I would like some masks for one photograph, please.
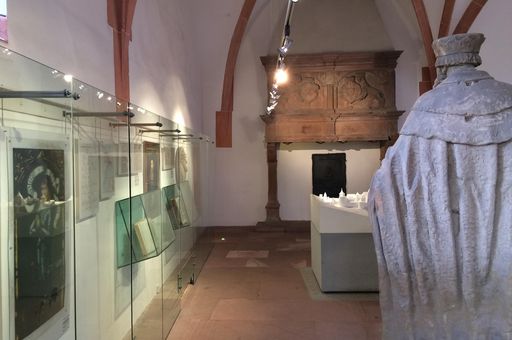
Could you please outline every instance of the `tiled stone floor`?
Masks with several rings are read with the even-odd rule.
[[[181,312],[169,335],[168,340],[217,339],[221,340],[240,339],[275,339],[380,339],[381,324],[379,306],[375,295],[365,294],[332,295],[319,292],[312,292],[314,283],[305,279],[311,273],[310,262],[309,232],[258,232],[251,228],[217,228],[213,234],[215,245],[195,285],[188,287],[183,296]]]

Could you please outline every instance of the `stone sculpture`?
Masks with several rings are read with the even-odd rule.
[[[395,146],[389,149],[372,182],[369,201],[369,210],[374,228],[374,238],[379,268],[382,318],[384,339],[512,339],[512,85],[496,81],[488,73],[475,69],[481,62],[479,50],[484,38],[482,34],[459,34],[439,39],[433,43],[437,58],[438,80],[435,88],[418,99],[404,125]]]

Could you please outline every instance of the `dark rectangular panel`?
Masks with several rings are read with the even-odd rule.
[[[317,195],[325,193],[330,197],[338,197],[340,190],[342,190],[346,193],[346,153],[333,153],[329,154],[312,154],[313,168],[312,167],[313,182],[313,194]]]

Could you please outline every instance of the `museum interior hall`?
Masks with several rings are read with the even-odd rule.
[[[60,0],[50,1],[0,0],[0,340],[147,340],[446,339],[512,339],[512,84],[512,2],[508,0]]]

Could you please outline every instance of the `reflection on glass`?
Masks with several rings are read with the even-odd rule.
[[[0,40],[6,41],[8,40],[7,29],[7,7],[6,0],[0,0]]]
[[[15,338],[25,338],[37,329],[64,308],[65,298],[66,275],[65,260],[65,204],[64,150],[31,149],[13,148],[14,197],[15,277]]]
[[[161,215],[162,194],[160,190],[155,190],[148,193],[132,197],[131,200],[131,215],[133,227],[129,228],[130,208],[130,200],[126,199],[116,202],[115,207],[116,220],[117,264],[118,267],[129,265],[131,260],[130,245],[130,230],[133,230],[134,235],[132,239],[133,255],[133,262],[138,262],[159,255],[175,240],[175,236],[171,221],[168,215]]]
[[[130,238],[131,234],[131,230],[135,230],[131,240],[134,262],[137,262],[157,255],[153,237],[147,221],[142,201],[140,196],[131,197],[131,205],[130,199],[126,199],[116,202],[116,214],[121,214],[121,216],[116,216],[117,227],[118,263],[118,267],[129,265],[131,257],[126,253],[126,238]],[[131,209],[131,216],[132,226],[130,226],[130,207]],[[127,237],[123,236],[123,232],[126,233]]]
[[[166,200],[166,209],[174,229],[179,229],[190,225],[190,223],[187,211],[180,191],[178,185],[174,184],[163,188]]]
[[[59,71],[34,62],[3,47],[0,51],[1,84],[5,90],[56,92],[67,90],[80,95],[80,100],[58,98],[4,99],[0,102],[1,117],[0,150],[0,196],[8,199],[0,207],[0,219],[4,243],[0,245],[7,257],[4,261],[7,285],[2,286],[1,308],[7,315],[0,328],[0,339],[84,339],[165,338],[180,310],[178,285],[183,288],[195,276],[183,266],[192,257],[192,268],[197,268],[197,258],[192,249],[200,231],[185,226],[196,225],[203,206],[197,193],[203,193],[197,181],[199,172],[209,173],[198,166],[196,149],[176,138],[179,128],[182,135],[191,133],[175,123],[139,107],[129,106],[134,115],[127,126],[119,123],[127,121],[120,115],[126,103],[120,103],[114,96]],[[160,131],[129,125],[161,122]]]

